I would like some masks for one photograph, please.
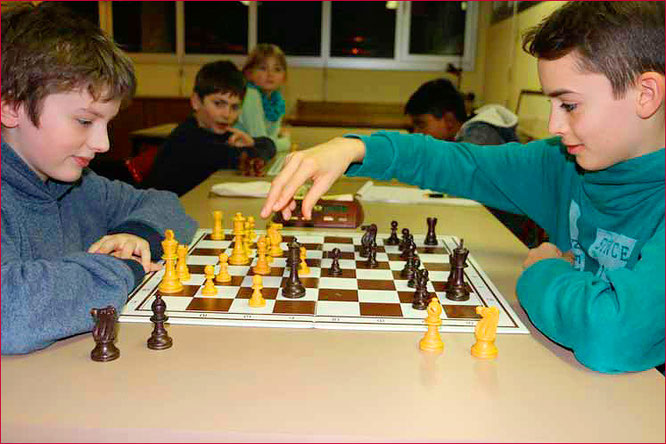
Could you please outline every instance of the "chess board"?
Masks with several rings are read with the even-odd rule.
[[[161,295],[166,304],[170,323],[179,324],[368,330],[425,331],[426,311],[413,309],[411,303],[415,291],[400,274],[404,264],[397,246],[384,245],[388,234],[377,234],[377,268],[369,269],[359,253],[362,233],[337,233],[321,231],[284,231],[281,246],[286,255],[274,259],[270,274],[263,277],[263,296],[266,300],[266,307],[252,308],[248,303],[252,290],[252,271],[250,265],[227,267],[233,280],[225,284],[216,284],[219,293],[214,296],[202,296],[201,290],[205,281],[204,266],[214,264],[216,274],[219,253],[232,253],[233,237],[228,229],[225,233],[225,240],[211,240],[211,230],[199,230],[189,248],[187,263],[191,276],[179,293]],[[437,295],[443,307],[441,332],[473,332],[479,317],[475,312],[476,305],[497,306],[500,312],[497,333],[529,333],[525,327],[470,253],[465,270],[465,282],[471,292],[469,300],[461,302],[449,301],[445,295],[444,288],[449,272],[449,253],[460,244],[454,236],[438,236],[438,246],[423,245],[424,235],[414,235],[418,254],[430,277],[427,290]],[[300,278],[306,289],[306,295],[299,300],[282,297],[281,289],[289,274],[286,264],[287,243],[295,237],[307,250],[306,261],[310,268],[310,274]],[[151,273],[132,293],[120,317],[120,322],[150,322],[151,307],[164,271]],[[332,260],[328,256],[335,247],[341,250],[340,263],[343,273],[337,277],[330,276],[329,271]],[[256,261],[256,250],[252,250],[252,266]]]

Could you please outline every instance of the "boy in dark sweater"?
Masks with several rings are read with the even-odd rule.
[[[136,82],[131,61],[99,28],[46,1],[37,7],[26,4],[2,12],[2,199],[1,203],[2,293],[2,354],[25,353],[45,347],[61,338],[92,330],[91,309],[112,305],[120,312],[130,291],[141,281],[146,273],[161,268],[156,262],[162,255],[161,239],[166,229],[173,229],[180,243],[190,243],[197,224],[186,215],[175,194],[153,190],[140,191],[122,182],[104,179],[86,168],[95,155],[109,150],[107,126],[124,102],[133,96]]]
[[[266,137],[253,138],[232,126],[238,118],[246,89],[246,83],[243,75],[231,61],[219,61],[204,65],[197,74],[191,100],[193,115],[174,129],[161,149],[149,174],[142,186],[148,188],[154,188],[173,191],[180,195],[184,194],[206,179],[211,174],[220,169],[236,169],[243,151],[251,158],[258,157],[266,161],[273,158],[277,149],[272,140]]]

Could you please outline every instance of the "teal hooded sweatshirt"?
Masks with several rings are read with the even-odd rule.
[[[369,136],[356,136],[367,145],[363,163],[350,165],[346,175],[371,177],[381,180],[391,179],[475,200],[496,208],[528,216],[546,230],[552,242],[562,251],[572,251],[575,257],[574,266],[562,259],[544,259],[524,270],[517,283],[517,297],[534,325],[552,340],[572,350],[579,362],[592,369],[607,373],[645,370],[664,363],[665,341],[665,296],[664,221],[665,165],[664,149],[619,163],[601,171],[585,171],[578,166],[557,138],[532,142],[524,145],[513,143],[496,146],[487,146],[441,141],[425,135],[410,135],[382,131]]]

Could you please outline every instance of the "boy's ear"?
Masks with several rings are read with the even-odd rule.
[[[1,110],[1,116],[2,125],[9,128],[14,128],[18,126],[19,118],[19,106],[14,102],[2,101],[0,106]]]
[[[638,89],[637,102],[637,112],[639,117],[645,119],[652,117],[663,105],[665,96],[665,86],[664,75],[654,72],[644,72],[638,78],[636,84]]]
[[[190,100],[191,106],[194,111],[198,111],[199,109],[202,105],[201,99],[199,97],[197,93],[192,93],[191,97],[190,95]]]

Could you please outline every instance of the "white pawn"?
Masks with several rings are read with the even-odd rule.
[[[254,308],[258,308],[266,306],[266,302],[262,295],[261,290],[263,288],[262,281],[262,275],[255,274],[252,279],[253,283],[252,288],[253,288],[253,292],[249,301],[249,306]]]

